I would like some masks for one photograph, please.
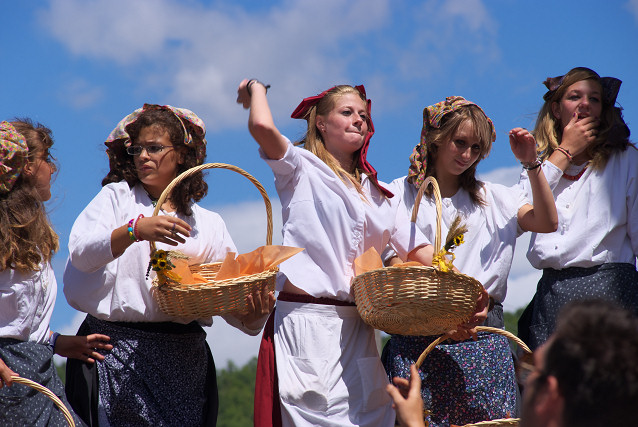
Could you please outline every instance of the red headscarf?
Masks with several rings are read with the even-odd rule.
[[[363,171],[367,174],[369,178],[382,193],[388,198],[392,198],[393,194],[388,190],[380,185],[378,181],[377,172],[367,160],[367,153],[371,137],[374,133],[374,126],[371,117],[371,100],[367,99],[366,92],[363,84],[353,87],[360,92],[366,100],[369,128],[362,147],[359,151],[359,163]],[[307,119],[308,111],[314,106],[328,93],[336,87],[333,87],[317,95],[303,99],[291,115],[291,118],[298,119]]]

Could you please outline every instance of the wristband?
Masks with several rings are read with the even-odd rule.
[[[573,157],[570,153],[569,150],[559,146],[560,147],[555,148],[555,151],[557,151],[563,154],[567,157],[569,162],[572,163],[573,161]]]
[[[128,223],[127,231],[130,239],[134,242],[138,241],[137,240],[134,234],[134,225],[135,219],[131,219]]]
[[[533,170],[541,166],[542,164],[541,160],[538,158],[531,162],[521,162],[521,164],[525,170]]]
[[[251,95],[252,97],[252,93],[250,88],[253,84],[258,83],[262,85],[266,89],[266,93],[271,86],[269,84],[265,84],[256,79],[251,79],[247,82],[246,87],[246,89],[250,97]]]
[[[54,350],[57,339],[60,335],[59,333],[51,331],[48,342],[48,344],[52,350]]]
[[[140,214],[135,221],[133,228],[133,234],[136,240],[136,241],[140,241],[144,240],[139,236],[137,229],[138,223],[141,218],[145,218],[143,214]]]

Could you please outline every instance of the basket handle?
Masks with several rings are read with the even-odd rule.
[[[411,222],[416,223],[418,213],[421,200],[428,185],[431,184],[433,188],[433,194],[435,199],[436,211],[437,212],[434,251],[435,254],[439,252],[441,248],[441,233],[442,211],[442,206],[440,190],[437,180],[432,176],[428,176],[421,185],[417,194],[412,212]]]
[[[511,333],[505,330],[498,328],[483,326],[478,326],[475,328],[477,332],[481,332],[481,331],[494,333],[502,335],[517,343],[526,353],[531,353],[531,351],[527,345],[519,338]],[[419,369],[423,362],[426,356],[440,343],[444,341],[450,337],[446,333],[438,338],[434,341],[426,348],[418,359],[415,365]]]
[[[271,203],[266,191],[261,183],[255,178],[247,172],[239,167],[223,163],[207,163],[189,169],[185,171],[171,181],[161,194],[157,202],[152,216],[157,216],[164,202],[174,187],[182,180],[205,169],[212,169],[216,168],[227,169],[238,173],[248,179],[259,191],[264,201],[267,215],[267,222],[266,245],[272,245],[273,224]],[[151,252],[152,254],[156,248],[154,241],[149,241]]]
[[[61,400],[52,392],[47,388],[29,379],[17,376],[12,376],[11,378],[13,382],[22,384],[30,387],[42,393],[54,402],[55,405],[59,408],[68,424],[71,427],[75,427],[75,423],[71,414],[67,408]]]

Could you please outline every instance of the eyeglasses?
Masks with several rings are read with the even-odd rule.
[[[132,145],[128,147],[127,146],[126,150],[129,155],[135,156],[139,156],[145,149],[149,155],[152,155],[160,153],[165,149],[171,149],[175,146],[153,145],[144,146],[138,145]]]

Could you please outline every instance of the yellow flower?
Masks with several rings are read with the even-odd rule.
[[[464,243],[464,236],[462,233],[454,238],[454,244],[455,246],[459,246],[460,244]]]

